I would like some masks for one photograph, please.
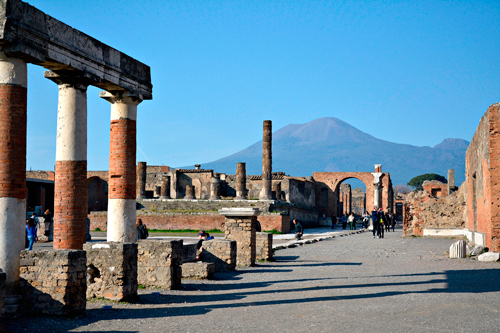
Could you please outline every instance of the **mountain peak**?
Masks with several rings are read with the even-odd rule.
[[[432,148],[451,150],[463,149],[467,149],[470,143],[467,141],[462,139],[454,138],[449,138],[445,139],[439,144]]]

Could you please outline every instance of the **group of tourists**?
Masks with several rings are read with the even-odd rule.
[[[392,229],[393,233],[395,231],[395,227],[396,221],[394,214],[391,213],[385,214],[382,208],[375,206],[372,212],[373,230],[373,238],[377,237],[378,238],[384,238],[384,230],[388,232]]]
[[[40,226],[40,222],[36,213],[34,211],[26,221],[25,232],[26,230],[25,246],[28,250],[32,250],[34,244],[37,240],[37,236],[38,230]],[[46,224],[52,222],[52,214],[48,208],[43,214],[44,220]]]

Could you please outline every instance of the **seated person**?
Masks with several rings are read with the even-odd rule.
[[[203,249],[202,245],[205,240],[207,240],[209,235],[203,231],[198,232],[199,240],[197,244],[197,249],[196,260],[202,260],[203,258]]]

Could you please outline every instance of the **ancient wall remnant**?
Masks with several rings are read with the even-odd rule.
[[[203,262],[209,262],[214,263],[215,267],[215,272],[234,271],[236,267],[237,259],[237,246],[236,241],[224,240],[218,240],[214,239],[203,243],[203,255],[204,253]]]
[[[102,243],[85,243],[84,248],[87,253],[87,299],[96,298],[104,298],[117,301],[129,301],[137,299],[137,291],[138,287],[137,274],[138,270],[137,253],[137,244],[131,243],[104,242]]]
[[[87,266],[86,265],[86,251],[77,250],[51,250],[45,250],[29,251],[25,250],[21,252],[21,269],[20,267],[22,301],[20,311],[24,313],[35,313],[69,315],[74,315],[83,313],[86,308],[86,290],[87,286],[86,277]]]
[[[446,184],[436,180],[432,180],[432,181],[427,180],[422,183],[423,190],[431,194],[431,196],[438,197],[444,197],[448,195],[448,184]]]
[[[229,240],[233,240],[237,242],[237,265],[243,267],[254,266],[256,258],[256,229],[257,217],[260,213],[260,210],[249,208],[223,208],[218,212],[225,217],[225,238]]]
[[[269,261],[273,260],[273,252],[272,248],[273,242],[273,235],[270,233],[260,232],[256,232],[256,259],[258,260],[262,260]]]
[[[164,289],[179,289],[182,287],[181,283],[182,273],[183,253],[183,240],[138,240],[137,273],[138,284],[148,287],[158,287]]]
[[[467,227],[470,232],[468,238],[477,244],[487,246],[492,252],[500,252],[500,103],[496,103],[491,105],[483,116],[466,152],[466,176],[467,198]]]
[[[465,213],[465,187],[463,184],[457,192],[452,193],[450,196],[442,197],[436,197],[426,190],[416,192],[412,192],[406,196],[406,200],[404,205],[403,224],[403,232],[405,236],[418,235],[424,235],[424,229],[460,229],[465,227],[466,216]]]

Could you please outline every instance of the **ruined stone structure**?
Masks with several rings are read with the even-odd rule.
[[[269,120],[265,120],[263,124],[263,149],[262,172],[262,191],[259,199],[266,200],[272,200],[272,122]]]
[[[86,294],[88,299],[95,298],[104,298],[117,301],[132,301],[137,299],[138,279],[137,281],[138,263],[138,244],[130,243],[104,242],[106,243],[85,243],[84,248],[87,253],[87,287]]]
[[[161,192],[160,199],[170,199],[170,176],[164,175],[163,174],[162,179]]]
[[[0,215],[0,267],[7,275],[7,293],[17,293],[19,283],[20,253],[24,246],[24,225],[26,209],[26,132],[27,62],[48,68],[43,76],[57,83],[59,90],[55,172],[54,215],[54,249],[82,249],[85,239],[85,221],[87,213],[87,87],[91,85],[104,89],[106,96],[113,96],[121,106],[112,107],[112,121],[119,120],[112,128],[111,141],[115,136],[115,128],[126,141],[116,146],[112,141],[110,156],[127,161],[127,165],[135,168],[135,130],[134,107],[129,107],[129,99],[135,105],[142,100],[152,98],[152,87],[149,67],[63,23],[47,15],[28,4],[18,0],[3,1],[0,7],[0,19],[2,26],[0,34],[0,127],[0,172],[3,184],[0,193],[0,205],[5,214]],[[121,204],[112,213],[126,218],[120,222],[129,225],[129,220],[135,221],[135,210],[129,216],[127,204]],[[128,175],[118,170],[114,170],[116,177],[128,181]],[[123,120],[116,119],[117,111]],[[130,175],[135,170],[126,170]],[[123,189],[117,189],[117,193],[121,193]]]
[[[155,287],[165,289],[179,289],[182,287],[181,280],[182,276],[183,252],[183,240],[138,240],[138,247],[137,268],[138,266],[137,277],[138,283],[147,287]]]
[[[381,172],[381,165],[376,164],[374,173],[366,172],[314,172],[313,176],[316,186],[316,207],[320,214],[324,214],[329,217],[338,212],[338,201],[341,193],[340,186],[344,180],[355,178],[362,181],[366,188],[366,206],[367,210],[371,210],[375,206],[382,206],[386,212],[393,212],[393,195],[392,184],[389,173]]]
[[[476,244],[487,246],[492,252],[500,252],[500,131],[500,103],[496,103],[491,105],[483,116],[467,150],[466,155],[466,177],[467,199],[467,227],[469,231],[468,238]]]
[[[227,208],[219,211],[220,215],[224,215],[226,219],[225,224],[225,238],[228,240],[234,240],[237,244],[237,265],[243,267],[254,266],[256,258],[256,229],[257,217],[260,213],[260,211],[256,209],[240,208]]]
[[[423,182],[422,186],[424,190],[425,191],[431,194],[432,196],[437,197],[444,197],[448,195],[448,185],[436,180],[430,181],[427,180]]]
[[[273,242],[273,235],[270,233],[260,232],[256,232],[256,259],[258,260],[271,261],[273,260],[273,248],[272,250]]]
[[[454,169],[449,169],[448,172],[447,184],[448,186],[447,191],[448,189],[447,193],[450,194],[458,189],[455,185],[455,173]]]
[[[203,243],[203,252],[204,256],[203,261],[213,263],[215,267],[215,272],[234,271],[236,267],[237,259],[237,245],[236,241],[224,240],[212,240]]]
[[[195,194],[194,196],[195,190],[194,186],[190,185],[186,185],[185,190],[186,195],[185,195],[184,199],[195,199]]]

